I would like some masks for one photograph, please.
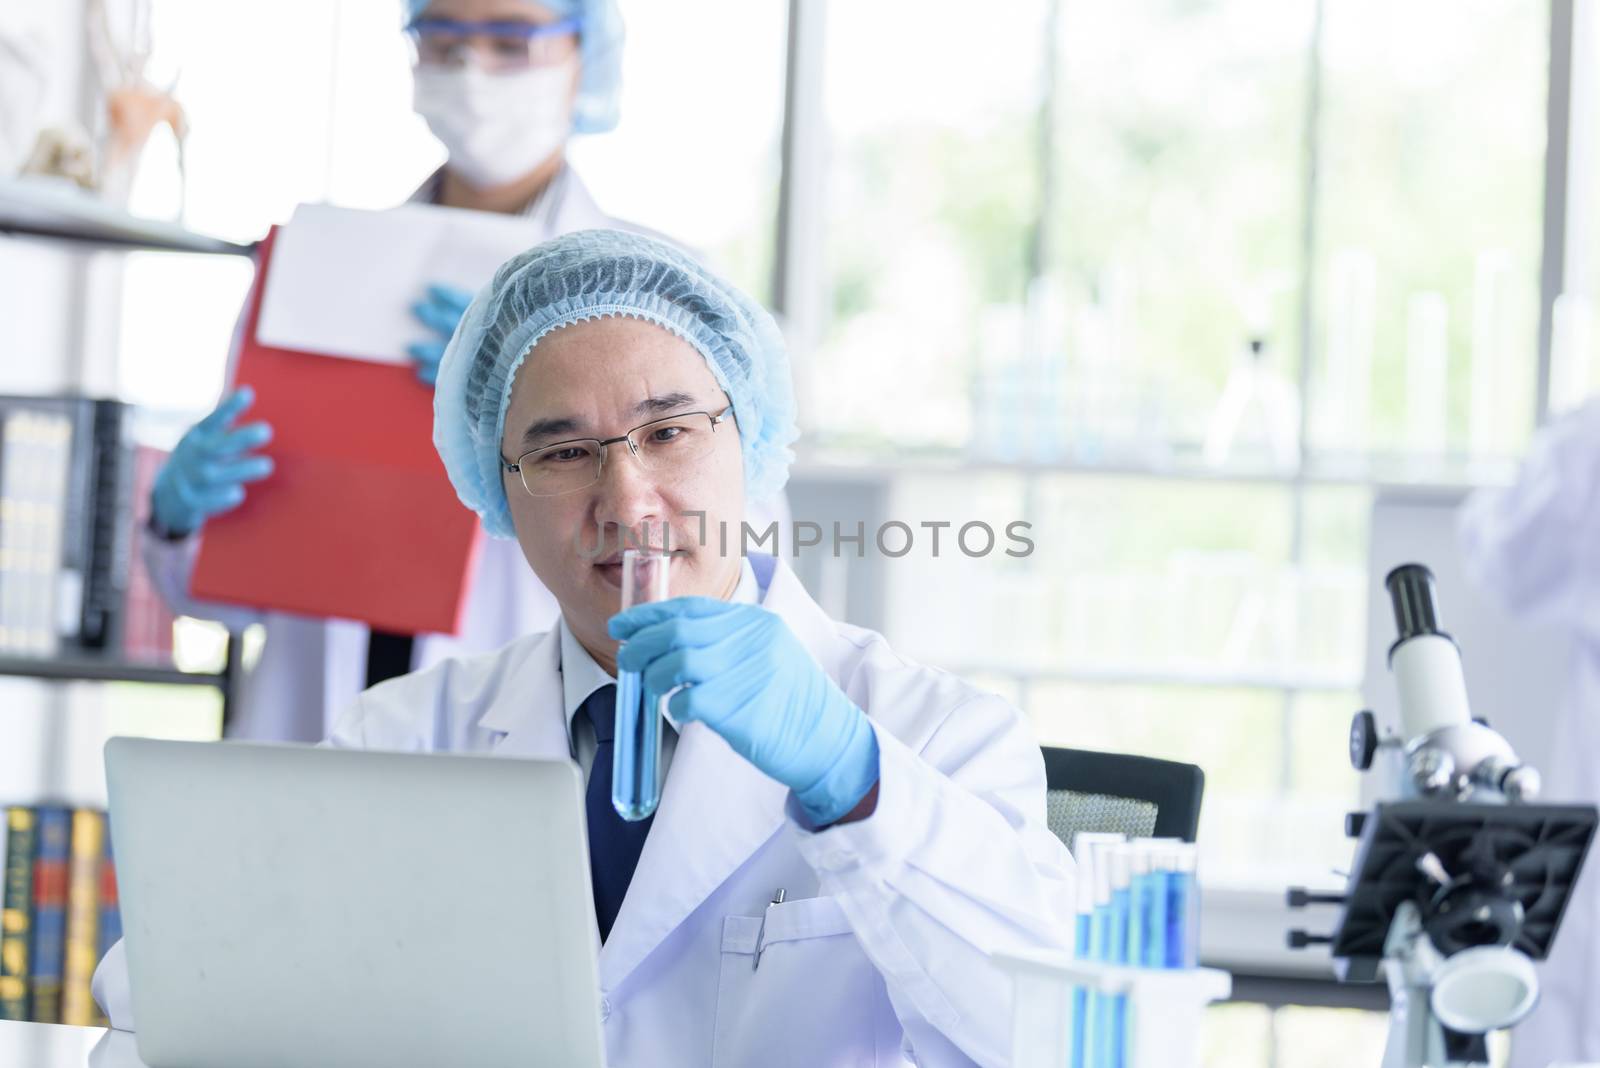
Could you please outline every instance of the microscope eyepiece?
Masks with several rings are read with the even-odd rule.
[[[1442,635],[1438,627],[1434,591],[1434,576],[1426,566],[1413,563],[1399,566],[1391,571],[1386,578],[1385,584],[1390,594],[1398,633],[1397,645],[1419,635]]]

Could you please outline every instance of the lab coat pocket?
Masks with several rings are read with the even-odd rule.
[[[712,1068],[747,1068],[752,1065],[839,1068],[878,1065],[885,1014],[892,1014],[883,983],[860,946],[839,903],[829,896],[783,902],[767,910],[764,929],[762,916],[729,916],[724,919]]]

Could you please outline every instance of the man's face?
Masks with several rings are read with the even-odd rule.
[[[606,446],[599,479],[587,487],[549,496],[531,497],[517,472],[501,471],[517,539],[532,569],[558,599],[569,626],[590,651],[615,649],[606,632],[606,621],[619,610],[623,529],[636,540],[646,530],[651,547],[661,547],[663,524],[670,529],[670,548],[678,553],[670,567],[670,594],[726,598],[736,584],[740,566],[736,536],[724,556],[717,533],[725,521],[735,533],[744,514],[743,464],[736,424],[730,417],[715,428],[707,450],[692,463],[647,468],[622,441]],[[699,353],[683,340],[655,324],[620,316],[578,322],[545,335],[530,352],[514,379],[501,442],[501,457],[513,463],[532,451],[583,438],[609,439],[661,418],[695,412],[721,413],[730,403]],[[567,463],[582,450],[564,448],[547,455],[551,464]],[[703,521],[687,512],[705,512]]]

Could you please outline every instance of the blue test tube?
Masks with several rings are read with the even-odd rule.
[[[1180,844],[1180,840],[1173,838],[1145,838],[1136,840],[1140,852],[1133,878],[1134,911],[1139,934],[1134,961],[1139,967],[1166,968],[1167,903],[1168,899],[1167,874],[1172,866],[1170,859],[1174,847]]]
[[[1124,966],[1130,965],[1131,918],[1131,867],[1133,846],[1123,845],[1108,850],[1110,900],[1109,913],[1110,942],[1107,959],[1109,963]],[[1126,1068],[1128,1051],[1126,1038],[1129,1012],[1127,993],[1119,993],[1108,997],[1108,1068]]]
[[[1073,840],[1072,852],[1076,867],[1075,893],[1076,899],[1074,942],[1074,956],[1082,960],[1099,960],[1100,944],[1096,922],[1096,872],[1101,850],[1105,845],[1122,841],[1122,835],[1082,831]],[[1098,1006],[1097,998],[1086,988],[1078,985],[1073,992],[1072,1068],[1093,1068],[1092,1053],[1093,1018]]]
[[[661,751],[660,717],[654,709],[646,709],[640,674],[636,672],[619,671],[616,693],[615,740],[613,755],[613,805],[624,820],[639,821],[648,818],[659,805],[659,766]]]
[[[1080,845],[1077,854],[1076,900],[1074,942],[1074,956],[1079,959],[1089,959],[1094,894],[1093,890],[1092,867],[1087,849]],[[1085,987],[1078,986],[1073,989],[1072,1003],[1071,1068],[1087,1068],[1086,1058],[1088,997]]]
[[[1103,963],[1113,963],[1115,942],[1111,871],[1111,855],[1122,843],[1118,836],[1108,841],[1097,842],[1094,847],[1095,904],[1091,928],[1091,959]],[[1113,1043],[1112,1038],[1113,1009],[1111,996],[1091,990],[1088,1001],[1090,1022],[1089,1033],[1088,1060],[1090,1068],[1112,1068]]]
[[[1158,849],[1150,855],[1150,944],[1146,949],[1146,967],[1166,967],[1166,948],[1170,931],[1166,918],[1171,897],[1169,884],[1173,870],[1173,855],[1169,849]]]
[[[636,672],[619,671],[617,678],[612,793],[613,806],[624,820],[639,821],[650,817],[660,801],[660,766],[662,747],[661,713],[653,701],[648,708],[640,675]],[[629,549],[623,552],[621,583],[621,611],[639,604],[666,599],[671,558],[668,553]]]
[[[1164,886],[1154,886],[1152,877],[1156,846],[1152,839],[1137,839],[1128,847],[1129,869],[1129,915],[1126,963],[1131,967],[1148,968],[1151,943],[1158,940],[1157,929],[1153,926],[1154,900],[1158,897],[1164,901]],[[1134,1048],[1137,1005],[1130,1005],[1124,1016],[1120,1032],[1122,1049],[1127,1063],[1131,1063],[1136,1053]]]
[[[1192,843],[1180,843],[1171,851],[1172,870],[1167,873],[1167,927],[1166,966],[1170,968],[1195,968],[1198,964],[1199,895],[1197,879],[1197,849]]]
[[[1129,917],[1127,962],[1134,967],[1143,967],[1146,946],[1150,938],[1149,923],[1149,889],[1147,876],[1151,865],[1149,848],[1139,841],[1134,841],[1129,848]]]

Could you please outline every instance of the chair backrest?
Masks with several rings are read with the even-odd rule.
[[[1047,777],[1048,821],[1051,831],[1070,847],[1075,835],[1081,832],[1112,832],[1134,837],[1171,837],[1193,842],[1196,836],[1205,777],[1199,766],[1139,756],[1074,749],[1043,747]]]

